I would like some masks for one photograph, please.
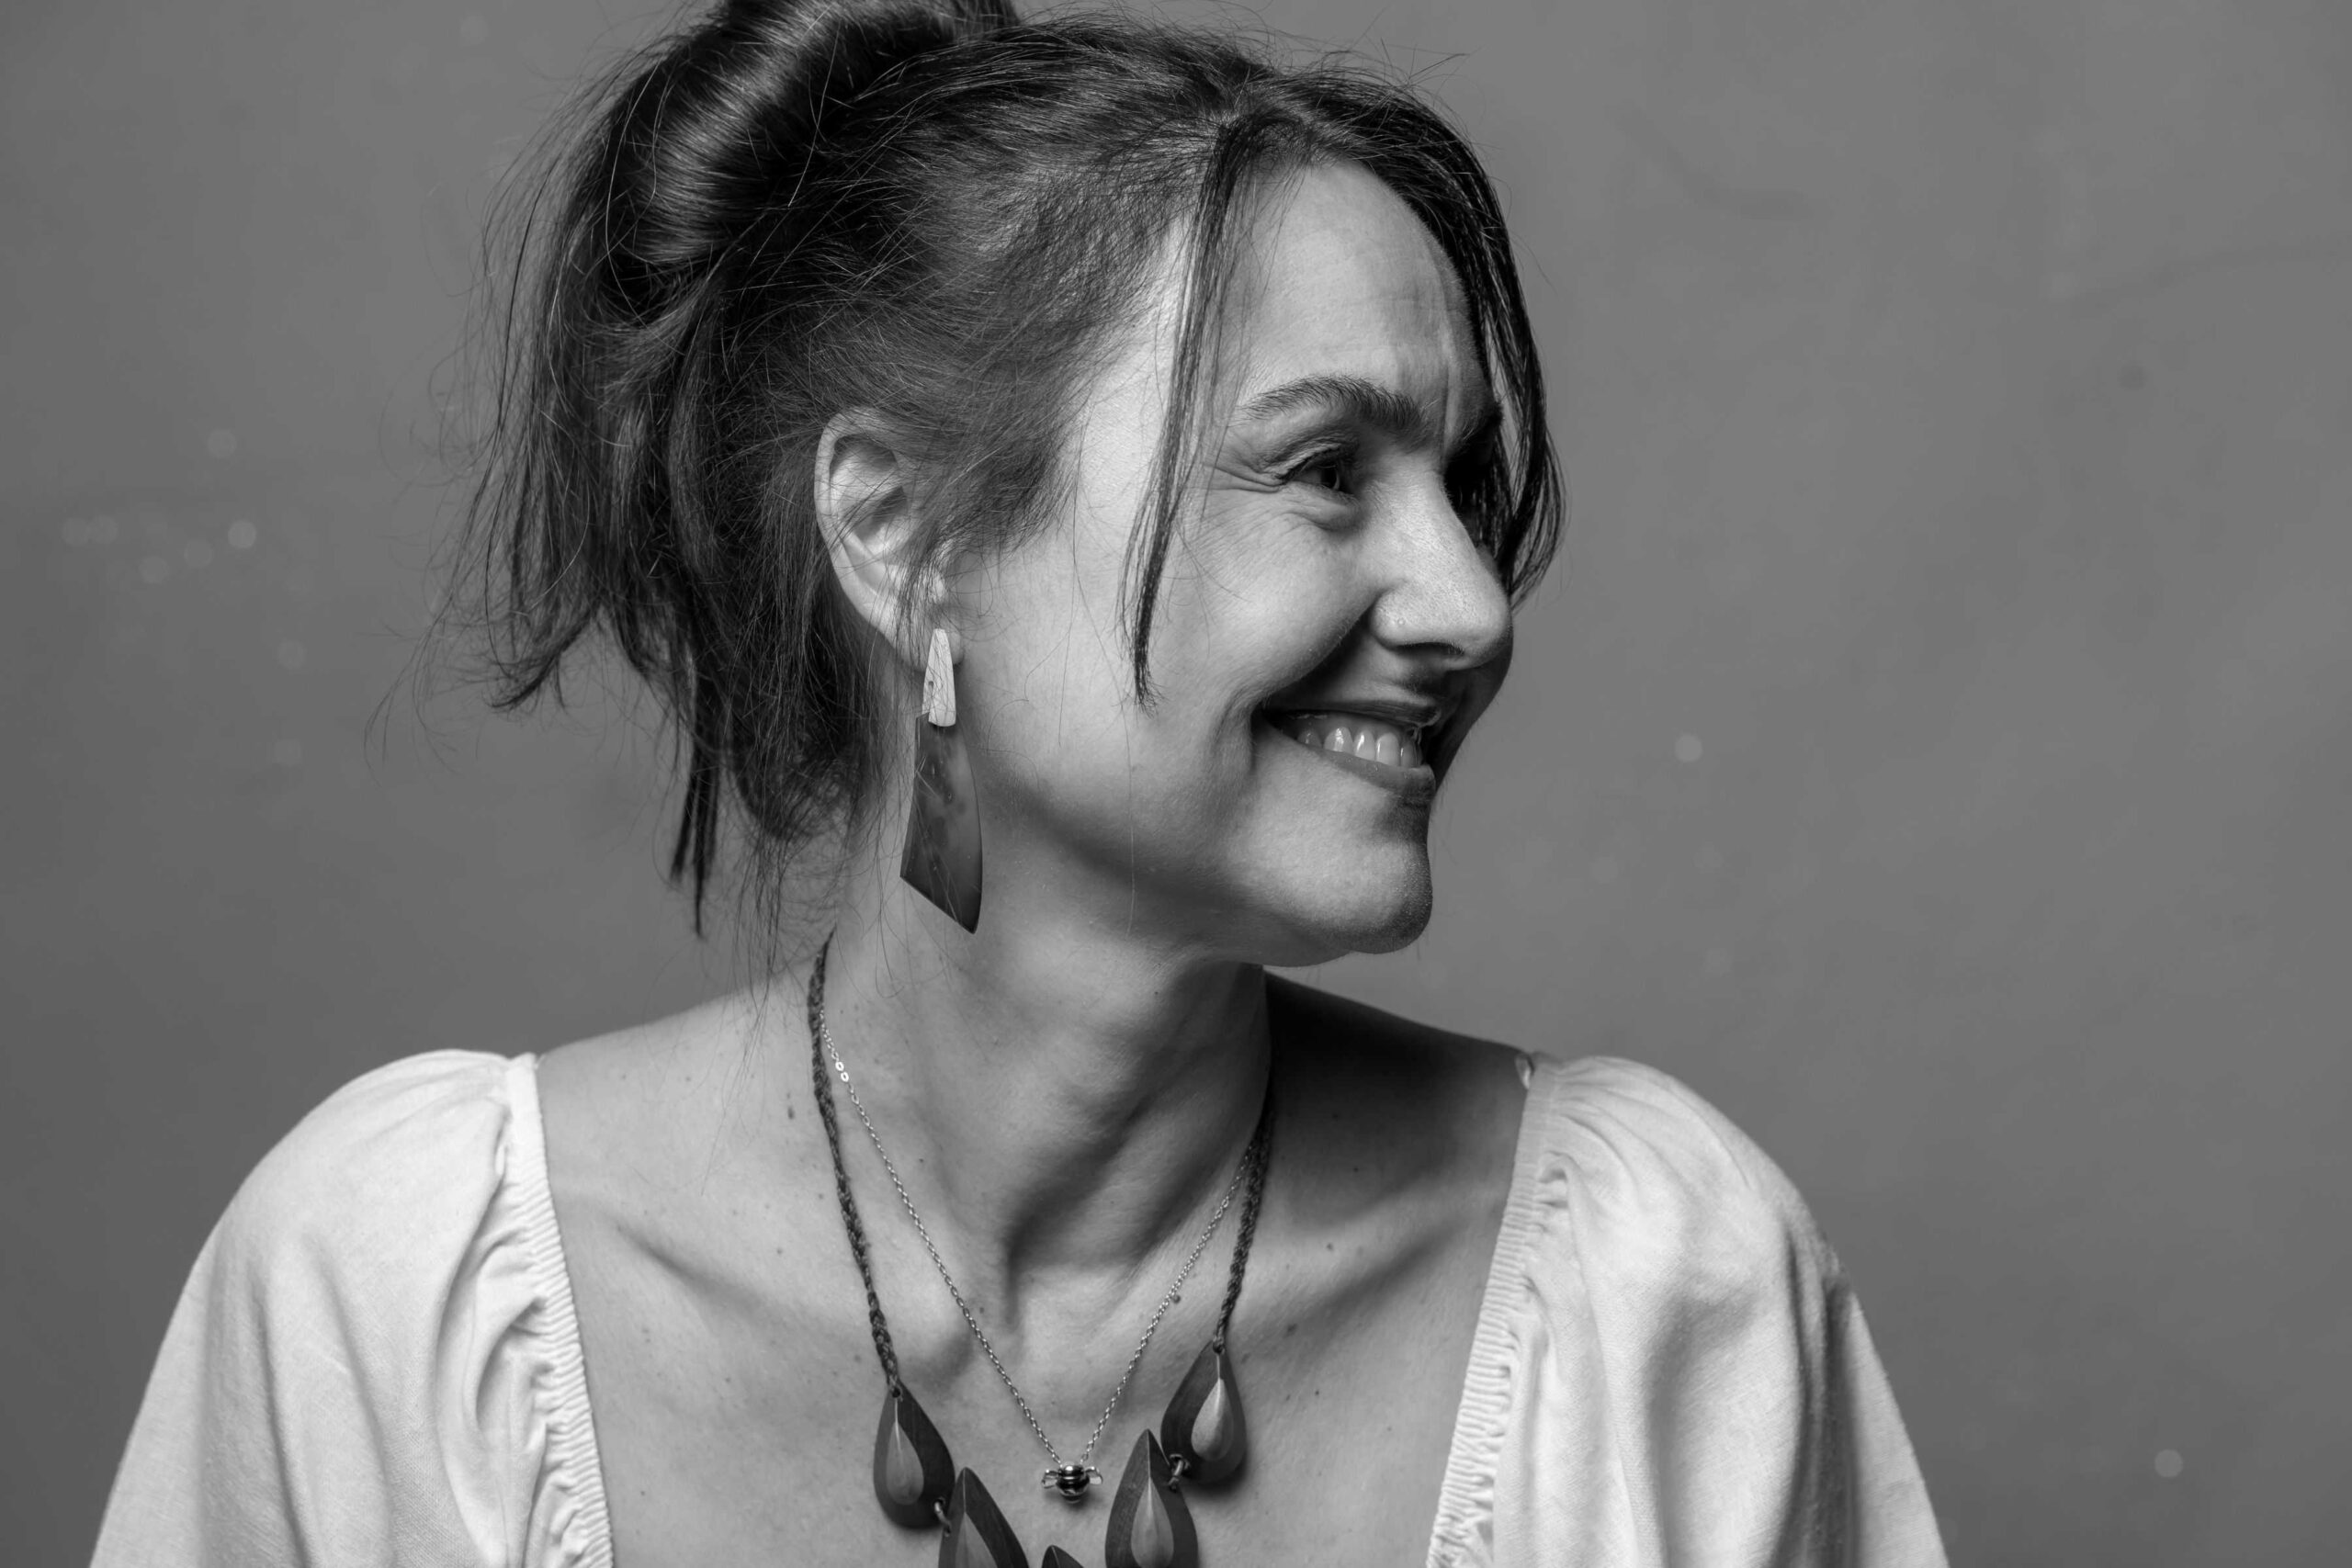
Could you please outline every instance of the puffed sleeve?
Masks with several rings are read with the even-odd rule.
[[[307,1118],[253,1171],[202,1249],[172,1319],[109,1499],[95,1558],[98,1568],[152,1564],[546,1565],[600,1557],[601,1509],[571,1312],[545,1182],[532,1061],[445,1051],[398,1062],[346,1086]]]
[[[1611,1057],[1535,1068],[1514,1177],[1474,1349],[1430,1561],[1445,1568],[1940,1568],[1945,1562],[1928,1493],[1860,1309],[1834,1255],[1792,1185],[1752,1141],[1687,1087],[1657,1070]]]

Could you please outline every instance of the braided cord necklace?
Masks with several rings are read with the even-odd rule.
[[[1075,1505],[1102,1476],[1091,1458],[1149,1344],[1238,1194],[1243,1201],[1232,1263],[1215,1331],[1173,1396],[1157,1434],[1141,1432],[1115,1495],[1105,1533],[1110,1568],[1197,1568],[1197,1545],[1182,1483],[1220,1483],[1238,1472],[1246,1454],[1246,1428],[1226,1345],[1258,1218],[1271,1141],[1272,1109],[1270,1092],[1236,1171],[1147,1325],[1077,1461],[1066,1462],[990,1342],[950,1272],[866,1111],[826,1024],[823,998],[830,938],[812,965],[807,992],[815,1098],[831,1154],[845,1230],[865,1291],[869,1327],[887,1385],[874,1461],[876,1495],[887,1517],[908,1528],[940,1526],[942,1568],[1027,1568],[1028,1560],[995,1503],[972,1470],[955,1468],[943,1439],[903,1381],[875,1281],[865,1231],[850,1187],[832,1092],[839,1079],[920,1240],[976,1341],[1052,1461],[1040,1483]],[[1076,1561],[1057,1546],[1046,1552],[1046,1568],[1076,1568]]]

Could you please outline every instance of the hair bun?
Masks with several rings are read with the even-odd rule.
[[[591,144],[606,178],[602,255],[591,258],[630,315],[656,314],[686,292],[756,220],[787,196],[828,116],[907,62],[1016,23],[1012,0],[729,0],[624,77]]]

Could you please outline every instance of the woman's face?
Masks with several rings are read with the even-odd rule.
[[[1432,905],[1427,840],[1431,797],[1466,729],[1495,694],[1509,660],[1511,618],[1496,573],[1453,506],[1448,480],[1492,427],[1493,411],[1453,276],[1435,243],[1394,193],[1357,166],[1306,169],[1259,200],[1224,334],[1206,455],[1168,562],[1149,641],[1150,701],[1136,702],[1121,590],[1162,425],[1173,354],[1171,282],[1151,321],[1087,389],[1071,457],[1068,518],[958,581],[965,653],[957,682],[980,804],[991,907],[1013,877],[1043,897],[1091,903],[1097,918],[1223,956],[1286,964],[1404,945],[1422,931]]]

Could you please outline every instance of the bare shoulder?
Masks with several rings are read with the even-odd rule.
[[[538,1080],[553,1182],[560,1201],[635,1207],[653,1192],[689,1180],[700,1188],[778,1089],[774,1082],[779,1037],[797,1028],[797,1019],[775,1015],[755,990],[723,996],[679,1013],[562,1046],[543,1057]]]
[[[643,1133],[649,1124],[694,1097],[694,1088],[704,1076],[697,1065],[710,1056],[709,1044],[726,1010],[725,1001],[715,1001],[670,1016],[566,1044],[543,1055],[539,1071],[540,1102],[552,1136],[562,1128],[566,1142],[608,1144],[617,1136]]]
[[[1268,977],[1269,1002],[1283,1058],[1281,1088],[1310,1113],[1285,1136],[1329,1140],[1358,1165],[1374,1160],[1390,1183],[1437,1186],[1488,1194],[1507,1187],[1526,1100],[1522,1053],[1507,1045],[1440,1028],[1279,977]]]

